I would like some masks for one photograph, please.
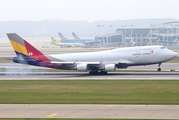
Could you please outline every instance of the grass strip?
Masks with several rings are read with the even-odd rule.
[[[0,120],[148,120],[146,119],[104,119],[98,118],[100,119],[85,118],[0,118]],[[162,119],[151,119],[154,120],[164,120]],[[165,120],[167,120],[166,118]]]
[[[0,83],[1,87],[0,92],[0,104],[19,104],[23,103],[30,104],[179,104],[179,81],[175,80],[33,80],[29,81],[25,80],[1,80]]]

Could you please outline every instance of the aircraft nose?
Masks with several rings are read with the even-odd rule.
[[[172,51],[170,54],[170,57],[173,58],[177,57],[177,53]]]

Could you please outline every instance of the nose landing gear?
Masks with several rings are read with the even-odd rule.
[[[160,65],[162,64],[160,62],[158,66],[159,68],[156,70],[161,71]]]
[[[161,68],[156,69],[159,71],[161,71]]]

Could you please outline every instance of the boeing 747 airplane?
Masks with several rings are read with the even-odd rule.
[[[15,33],[7,33],[7,35],[14,49],[17,56],[13,58],[13,62],[17,63],[46,67],[58,69],[72,70],[83,71],[90,71],[89,74],[107,74],[108,71],[115,71],[116,69],[125,68],[132,66],[137,66],[154,64],[158,64],[159,66],[158,71],[161,71],[160,65],[164,62],[168,61],[176,57],[177,55],[176,53],[170,50],[169,50],[163,46],[151,46],[135,47],[131,47],[121,48],[110,50],[99,52],[74,53],[68,54],[49,55],[45,55]]]
[[[80,39],[73,31],[72,34],[75,40],[77,40],[83,42],[90,42],[94,40],[95,39]]]
[[[74,37],[75,36],[74,38],[76,39],[67,39],[60,33],[58,33],[61,39],[61,42],[70,43],[75,43],[73,42],[77,43],[81,43],[90,42],[93,42],[91,41],[95,39],[81,39],[78,37],[76,35],[73,31],[72,33]],[[75,38],[79,38],[80,39],[77,39]]]

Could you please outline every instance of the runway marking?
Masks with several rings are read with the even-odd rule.
[[[112,77],[108,78],[106,79],[112,79]]]
[[[46,117],[52,117],[59,114],[60,113],[55,113],[53,114]]]
[[[69,79],[74,79],[74,77],[73,77]]]
[[[35,79],[37,78],[33,78],[31,79]]]

